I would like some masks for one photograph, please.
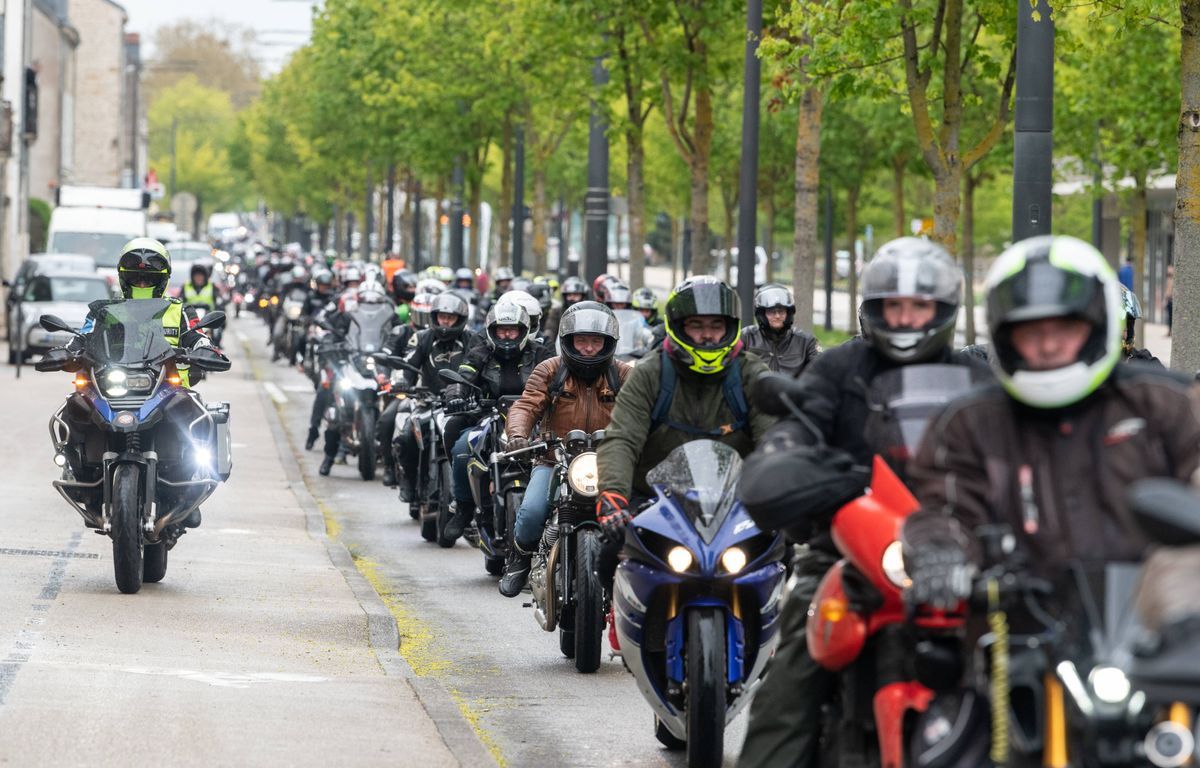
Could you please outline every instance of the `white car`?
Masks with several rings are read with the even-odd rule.
[[[70,272],[55,272],[36,274],[27,282],[20,306],[21,321],[20,325],[24,355],[43,354],[52,348],[64,345],[71,339],[70,335],[63,332],[51,332],[40,327],[39,320],[43,314],[54,314],[74,328],[81,328],[86,320],[89,304],[94,301],[116,298],[115,293],[109,280],[101,275]],[[15,359],[15,350],[10,356]]]

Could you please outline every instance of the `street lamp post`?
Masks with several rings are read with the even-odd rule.
[[[1051,231],[1054,37],[1054,26],[1047,0],[1017,0],[1016,94],[1014,118],[1014,166],[1012,232],[1014,242]]]
[[[757,204],[757,189],[760,89],[760,62],[757,55],[762,23],[762,0],[747,0],[744,86],[738,229],[738,276],[737,291],[741,301],[743,322],[748,323],[753,319],[753,300],[755,287]]]
[[[524,243],[524,208],[525,160],[524,125],[518,125],[515,130],[514,145],[514,191],[512,217],[513,224],[510,265],[514,274],[520,276],[523,269]]]
[[[608,80],[608,73],[604,65],[602,56],[596,56],[593,68],[593,94],[589,124],[587,187],[585,202],[585,260],[584,279],[590,282],[607,271],[608,261],[607,247],[609,200],[609,149],[607,135],[607,123],[598,99],[599,93]]]

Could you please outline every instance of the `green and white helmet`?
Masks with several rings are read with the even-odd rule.
[[[1022,403],[1039,408],[1056,408],[1073,404],[1087,397],[1106,381],[1120,358],[1124,315],[1119,283],[1112,268],[1092,245],[1070,236],[1044,236],[1026,239],[1003,251],[992,267],[986,280],[988,328],[993,342],[992,366],[1008,394]],[[1087,321],[1093,329],[1074,363],[1056,369],[1036,371],[1028,369],[1010,341],[1013,326],[1028,321],[1072,316]]]

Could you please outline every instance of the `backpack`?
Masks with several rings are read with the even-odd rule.
[[[670,360],[666,348],[661,351],[661,369],[659,394],[651,413],[650,434],[662,425],[699,437],[709,437],[718,438],[740,430],[750,431],[749,408],[745,395],[741,374],[741,360],[735,358],[727,368],[722,383],[722,390],[725,403],[734,416],[733,422],[710,429],[705,429],[670,421],[668,417],[673,400],[678,379],[678,374]]]

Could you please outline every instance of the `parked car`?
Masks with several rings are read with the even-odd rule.
[[[754,276],[755,286],[759,287],[766,283],[767,267],[768,258],[765,249],[758,245],[755,250],[755,263]],[[737,260],[739,251],[736,246],[729,251],[732,261],[730,268],[730,283],[736,287],[738,280],[738,271]],[[713,274],[723,275],[725,254],[722,250],[718,255]]]
[[[212,246],[207,243],[199,241],[183,240],[171,243],[168,248],[173,263],[186,262],[190,264],[198,262],[211,268],[216,260]]]
[[[24,294],[30,279],[37,274],[52,272],[68,272],[84,274],[96,274],[96,260],[91,256],[79,254],[50,254],[40,253],[32,255],[22,263],[11,280],[5,280],[3,284],[8,289],[5,298],[5,325],[10,345],[10,363],[15,362],[15,356],[11,351],[14,347],[13,342],[17,337],[14,329],[18,326],[15,315],[17,302]]]
[[[48,272],[36,274],[27,281],[19,309],[19,323],[10,325],[10,363],[16,363],[14,340],[19,339],[22,353],[26,357],[47,352],[51,348],[64,345],[70,340],[70,335],[64,332],[51,332],[40,327],[39,320],[44,313],[56,315],[75,328],[81,328],[86,319],[89,304],[94,301],[115,298],[117,294],[107,278],[100,275],[75,272]]]

